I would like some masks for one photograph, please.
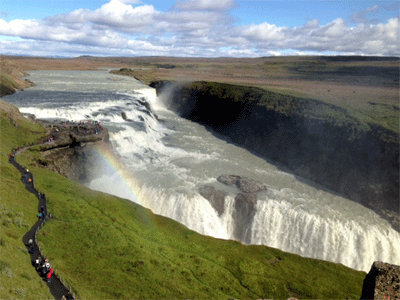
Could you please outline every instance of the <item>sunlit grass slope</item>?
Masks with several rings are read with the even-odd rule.
[[[168,299],[184,298],[201,299],[210,298],[217,299],[240,298],[288,298],[292,295],[301,298],[359,298],[365,273],[355,271],[341,265],[305,258],[262,246],[245,246],[237,242],[220,240],[200,235],[172,220],[153,214],[148,210],[129,201],[90,190],[78,184],[46,170],[33,168],[37,186],[44,191],[49,202],[49,209],[56,219],[46,224],[39,234],[39,240],[45,252],[56,268],[81,299],[113,298]]]
[[[219,299],[238,298],[242,299],[275,298],[286,299],[290,297],[329,299],[359,298],[365,273],[356,271],[341,265],[302,257],[263,246],[246,246],[237,242],[220,240],[198,234],[170,219],[155,215],[148,210],[127,200],[90,190],[81,185],[53,172],[27,165],[34,175],[35,187],[47,196],[50,213],[54,216],[41,230],[38,237],[40,245],[57,272],[75,292],[79,299]],[[2,117],[2,153],[1,192],[2,198],[1,269],[2,275],[0,298],[49,298],[48,290],[35,274],[21,240],[24,233],[36,219],[37,199],[23,188],[19,174],[7,162],[9,150],[18,144],[28,144],[41,133],[25,135],[32,125],[14,127],[8,117]],[[24,152],[16,160],[28,162],[32,152]],[[18,218],[23,218],[22,226]]]
[[[20,174],[8,161],[11,150],[17,146],[31,143],[41,136],[44,132],[43,128],[21,116],[16,108],[11,106],[0,100],[0,119],[1,123],[0,140],[1,165],[0,178],[0,299],[51,299],[52,297],[46,285],[36,273],[30,262],[30,258],[22,241],[22,237],[37,220],[37,210],[38,202],[37,198],[26,190],[20,179]]]

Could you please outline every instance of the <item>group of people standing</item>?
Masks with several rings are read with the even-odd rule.
[[[40,256],[38,256],[36,260],[34,265],[37,272],[43,277],[45,281],[50,282],[51,282],[51,278],[54,271],[53,270],[53,269],[48,261],[48,259],[44,259]]]

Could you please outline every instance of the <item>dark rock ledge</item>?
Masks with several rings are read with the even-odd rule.
[[[83,182],[88,181],[88,169],[95,162],[90,147],[85,146],[95,143],[101,143],[105,146],[110,147],[109,136],[108,130],[99,123],[90,121],[82,122],[50,122],[37,120],[45,125],[49,129],[49,133],[48,137],[35,147],[40,152],[41,156],[35,159],[35,163],[39,166],[52,170],[71,179]]]
[[[370,271],[366,276],[364,280],[361,298],[359,299],[400,299],[400,266],[390,264],[378,261],[373,263]]]
[[[253,221],[253,219],[256,213],[257,193],[268,190],[267,189],[266,185],[258,181],[245,177],[234,175],[222,175],[217,178],[218,181],[228,186],[235,186],[239,191],[235,197],[233,217],[235,226],[234,233],[235,238],[245,243],[250,243],[251,236],[250,233],[250,227]],[[210,185],[205,185],[199,188],[199,193],[206,199],[207,199],[220,216],[224,213],[225,202],[225,198],[228,194],[228,191],[218,190]]]

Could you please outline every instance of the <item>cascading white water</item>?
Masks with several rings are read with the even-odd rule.
[[[162,108],[155,95],[155,91],[131,78],[121,77],[100,72],[34,71],[30,79],[38,85],[26,91],[5,98],[5,100],[16,104],[22,112],[34,114],[37,118],[81,120],[89,119],[98,120],[108,127],[112,144],[127,173],[139,182],[140,190],[135,193],[124,184],[127,179],[99,159],[99,174],[88,184],[91,188],[107,192],[141,203],[156,213],[175,219],[199,233],[225,239],[233,239],[235,223],[233,218],[234,198],[238,191],[234,188],[229,188],[217,182],[216,178],[224,173],[246,176],[265,183],[268,187],[268,191],[260,194],[251,228],[250,243],[266,245],[302,255],[341,263],[352,268],[368,271],[373,261],[380,260],[400,265],[400,234],[392,229],[389,224],[369,209],[328,192],[313,184],[309,184],[250,153],[216,137],[202,126],[182,119]],[[223,214],[219,216],[210,203],[197,192],[205,183],[228,191]],[[147,109],[149,103],[163,122],[158,122],[153,113]],[[123,111],[128,121],[121,117]]]
[[[272,200],[258,202],[257,213],[252,228],[252,243],[271,246],[308,257],[313,257],[334,262],[338,262],[359,270],[370,270],[371,261],[378,260],[400,262],[399,252],[396,248],[400,243],[399,234],[394,230],[386,228],[376,219],[376,224],[349,219],[345,220],[339,217],[324,217],[317,214],[313,214],[300,208],[295,208],[289,203]],[[373,213],[367,213],[365,217],[377,218]]]

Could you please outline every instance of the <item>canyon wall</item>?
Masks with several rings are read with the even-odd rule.
[[[204,125],[214,133],[223,136],[233,143],[243,146],[263,157],[281,164],[300,177],[311,180],[354,201],[358,202],[372,209],[389,221],[396,230],[400,229],[399,206],[399,137],[397,133],[377,125],[364,123],[354,117],[343,108],[315,100],[298,98],[266,91],[258,88],[237,86],[227,84],[204,82],[197,82],[182,84],[158,80],[150,85],[156,88],[160,100],[164,102],[165,106],[182,117]]]

